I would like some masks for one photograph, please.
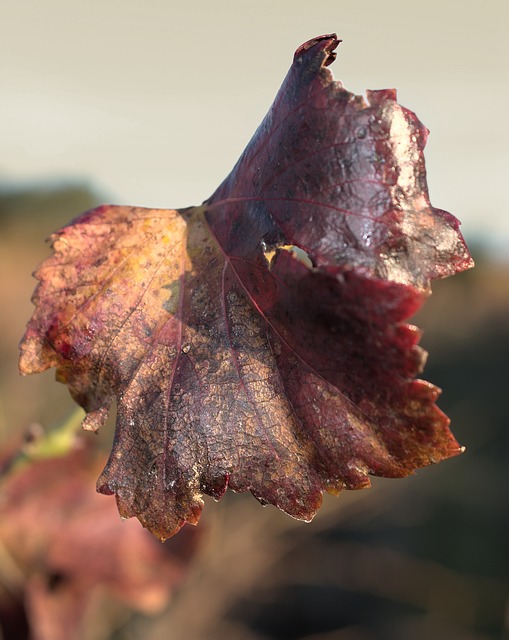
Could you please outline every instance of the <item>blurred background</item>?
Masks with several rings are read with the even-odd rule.
[[[467,453],[401,481],[374,479],[372,490],[326,498],[323,509],[312,524],[297,523],[270,507],[263,509],[249,496],[228,495],[219,505],[208,500],[200,525],[204,535],[184,580],[164,610],[154,617],[132,612],[100,627],[84,625],[80,637],[131,640],[135,638],[363,640],[443,639],[474,640],[509,638],[509,483],[506,477],[509,436],[506,404],[509,376],[509,224],[507,187],[509,128],[505,122],[509,94],[507,29],[509,6],[506,1],[430,0],[426,3],[323,0],[318,5],[300,0],[252,3],[222,0],[199,3],[123,0],[89,0],[86,4],[61,0],[5,0],[0,12],[0,437],[4,443],[36,422],[48,427],[61,423],[74,408],[65,388],[55,383],[53,372],[21,379],[17,371],[17,345],[32,310],[30,298],[35,283],[30,274],[48,251],[43,239],[80,212],[103,202],[173,208],[202,203],[226,176],[269,107],[299,45],[314,36],[335,31],[342,40],[332,71],[353,92],[397,86],[400,103],[415,111],[431,132],[426,152],[431,203],[457,216],[477,264],[475,270],[435,284],[433,295],[415,322],[426,330],[421,344],[431,353],[424,377],[444,389],[439,405],[451,418],[453,431]],[[5,558],[0,540],[0,584]],[[102,436],[106,445],[112,437],[111,425]],[[88,618],[106,614],[100,608]]]

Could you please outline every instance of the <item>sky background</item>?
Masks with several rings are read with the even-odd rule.
[[[431,131],[426,153],[431,203],[460,217],[468,241],[488,240],[494,254],[509,256],[509,225],[507,185],[509,181],[509,126],[505,123],[509,93],[509,47],[508,43],[509,3],[505,0],[429,0],[425,3],[406,0],[321,0],[319,4],[301,0],[177,2],[157,0],[3,0],[0,9],[0,185],[70,180],[85,181],[111,203],[175,208],[202,203],[227,175],[272,102],[299,45],[319,34],[336,32],[343,41],[331,71],[348,89],[361,94],[367,89],[397,87],[400,102],[415,112]]]

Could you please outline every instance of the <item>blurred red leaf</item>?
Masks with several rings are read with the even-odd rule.
[[[327,69],[339,41],[332,35],[319,37],[300,47],[276,100],[229,177],[203,206],[176,211],[104,206],[84,214],[52,236],[54,253],[37,271],[36,309],[22,342],[21,371],[28,374],[56,365],[58,379],[67,384],[74,398],[89,412],[84,427],[95,430],[103,423],[113,399],[117,401],[117,428],[113,451],[97,486],[102,493],[115,493],[121,514],[136,517],[162,540],[200,516],[203,491],[219,499],[228,486],[237,491],[251,491],[262,503],[270,503],[298,518],[310,520],[321,504],[322,492],[369,486],[368,474],[397,477],[461,451],[437,405],[438,388],[415,378],[425,363],[417,329],[404,323],[430,294],[430,281],[472,266],[455,217],[429,205],[423,154],[427,132],[415,115],[398,104],[393,90],[367,92],[367,100],[346,91]]]
[[[34,462],[20,471],[10,473],[0,486],[0,546],[2,550],[0,581],[11,595],[0,604],[0,628],[4,625],[14,598],[22,599],[31,628],[31,637],[37,640],[64,640],[77,637],[85,618],[90,619],[97,601],[95,597],[113,596],[133,609],[147,613],[157,612],[167,604],[173,592],[185,576],[187,567],[199,541],[193,528],[163,547],[134,521],[120,522],[114,500],[98,495],[94,489],[94,480],[104,463],[104,458],[82,447],[63,457]]]

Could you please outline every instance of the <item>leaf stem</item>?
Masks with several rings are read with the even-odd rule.
[[[44,430],[42,426],[36,423],[31,426],[25,435],[24,441],[19,448],[12,453],[0,466],[0,479],[12,471],[17,470],[32,462],[63,456],[69,453],[75,444],[78,431],[85,416],[83,409],[78,407],[59,425],[49,430]]]

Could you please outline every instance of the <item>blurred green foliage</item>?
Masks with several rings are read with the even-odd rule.
[[[56,229],[70,221],[70,219],[81,212],[100,204],[99,198],[86,183],[59,183],[51,185],[42,184],[28,187],[13,187],[0,189],[0,231],[4,233],[15,231],[22,231],[27,240],[41,240],[40,234]]]

